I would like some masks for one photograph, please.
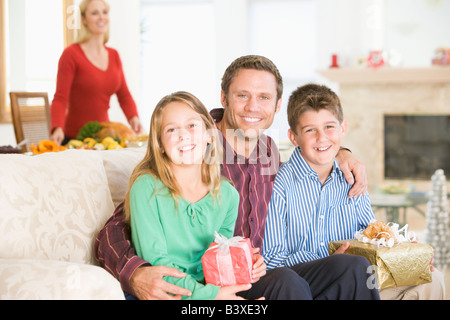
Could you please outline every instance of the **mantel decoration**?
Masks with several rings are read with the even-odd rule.
[[[373,68],[377,68],[385,65],[385,62],[383,56],[383,52],[381,51],[371,51],[367,59],[367,66]]]
[[[435,50],[434,56],[432,59],[432,65],[441,65],[446,66],[450,65],[450,48],[446,48],[442,47]]]

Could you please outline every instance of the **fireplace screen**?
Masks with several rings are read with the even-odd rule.
[[[402,179],[414,179],[429,180],[436,169],[443,169],[445,174],[450,176],[450,115],[434,116],[411,116],[385,116],[385,178]]]

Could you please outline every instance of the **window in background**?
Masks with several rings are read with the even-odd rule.
[[[63,10],[62,1],[46,0],[6,0],[6,73],[6,91],[31,91],[48,92],[50,102],[55,92],[58,61],[63,49],[63,41],[62,14]],[[9,106],[9,96],[6,102]]]
[[[158,101],[166,94],[179,90],[190,91],[201,99],[209,110],[220,106],[219,96],[221,76],[225,70],[217,70],[217,64],[232,60],[238,57],[230,57],[228,52],[239,52],[239,54],[257,54],[267,56],[278,66],[283,77],[285,86],[282,111],[276,116],[272,128],[284,128],[279,131],[269,132],[276,141],[287,139],[286,105],[290,94],[296,87],[316,79],[317,59],[317,41],[316,0],[310,0],[245,0],[219,0],[209,1],[179,0],[173,1],[141,0],[142,19],[142,80],[141,101],[148,110],[152,110]],[[247,14],[234,15],[232,19],[228,18],[235,10],[243,11]],[[237,30],[230,25],[243,27]],[[150,118],[151,114],[142,116]]]
[[[272,60],[280,70],[284,83],[284,89],[282,109],[275,118],[274,123],[269,133],[276,141],[286,140],[288,124],[287,119],[287,103],[291,92],[299,86],[316,80],[317,60],[318,55],[317,48],[317,27],[316,0],[303,0],[265,1],[251,0],[249,8],[249,36],[251,53],[263,55]]]
[[[141,44],[142,56],[141,60],[142,78],[141,102],[146,110],[153,110],[159,100],[164,96],[176,91],[187,91],[197,96],[205,105],[209,109],[217,107],[216,94],[218,88],[215,76],[216,63],[214,14],[212,1],[147,1],[141,3],[141,26],[142,37]],[[152,113],[142,115],[143,121],[148,124]]]

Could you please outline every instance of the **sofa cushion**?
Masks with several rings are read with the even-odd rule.
[[[37,156],[15,155],[0,155],[0,258],[6,258],[47,259],[83,263],[96,263],[93,254],[93,246],[95,238],[107,219],[111,216],[114,209],[102,160],[98,153],[80,150],[69,150],[63,152],[42,154]]]
[[[4,259],[0,259],[0,300],[72,300],[111,299],[124,299],[124,295],[119,283],[116,279],[105,270],[97,266],[50,260]]]
[[[129,185],[129,179],[134,169],[143,158],[146,152],[146,147],[140,147],[138,148],[128,148],[112,150],[105,150],[97,153],[102,157],[107,177],[112,198],[115,207],[123,201]]]

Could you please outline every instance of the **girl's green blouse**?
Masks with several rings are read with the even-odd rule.
[[[228,182],[223,179],[219,195],[214,199],[210,193],[198,201],[192,204],[179,196],[177,205],[172,196],[159,179],[147,174],[136,179],[130,191],[130,200],[132,241],[138,255],[153,265],[162,265],[176,268],[188,275],[183,278],[167,277],[163,279],[169,282],[188,289],[192,292],[192,296],[182,298],[199,299],[215,299],[220,287],[204,283],[204,279],[201,258],[208,247],[214,240],[215,231],[229,238],[233,236],[236,218],[238,213],[239,195],[235,188]]]

